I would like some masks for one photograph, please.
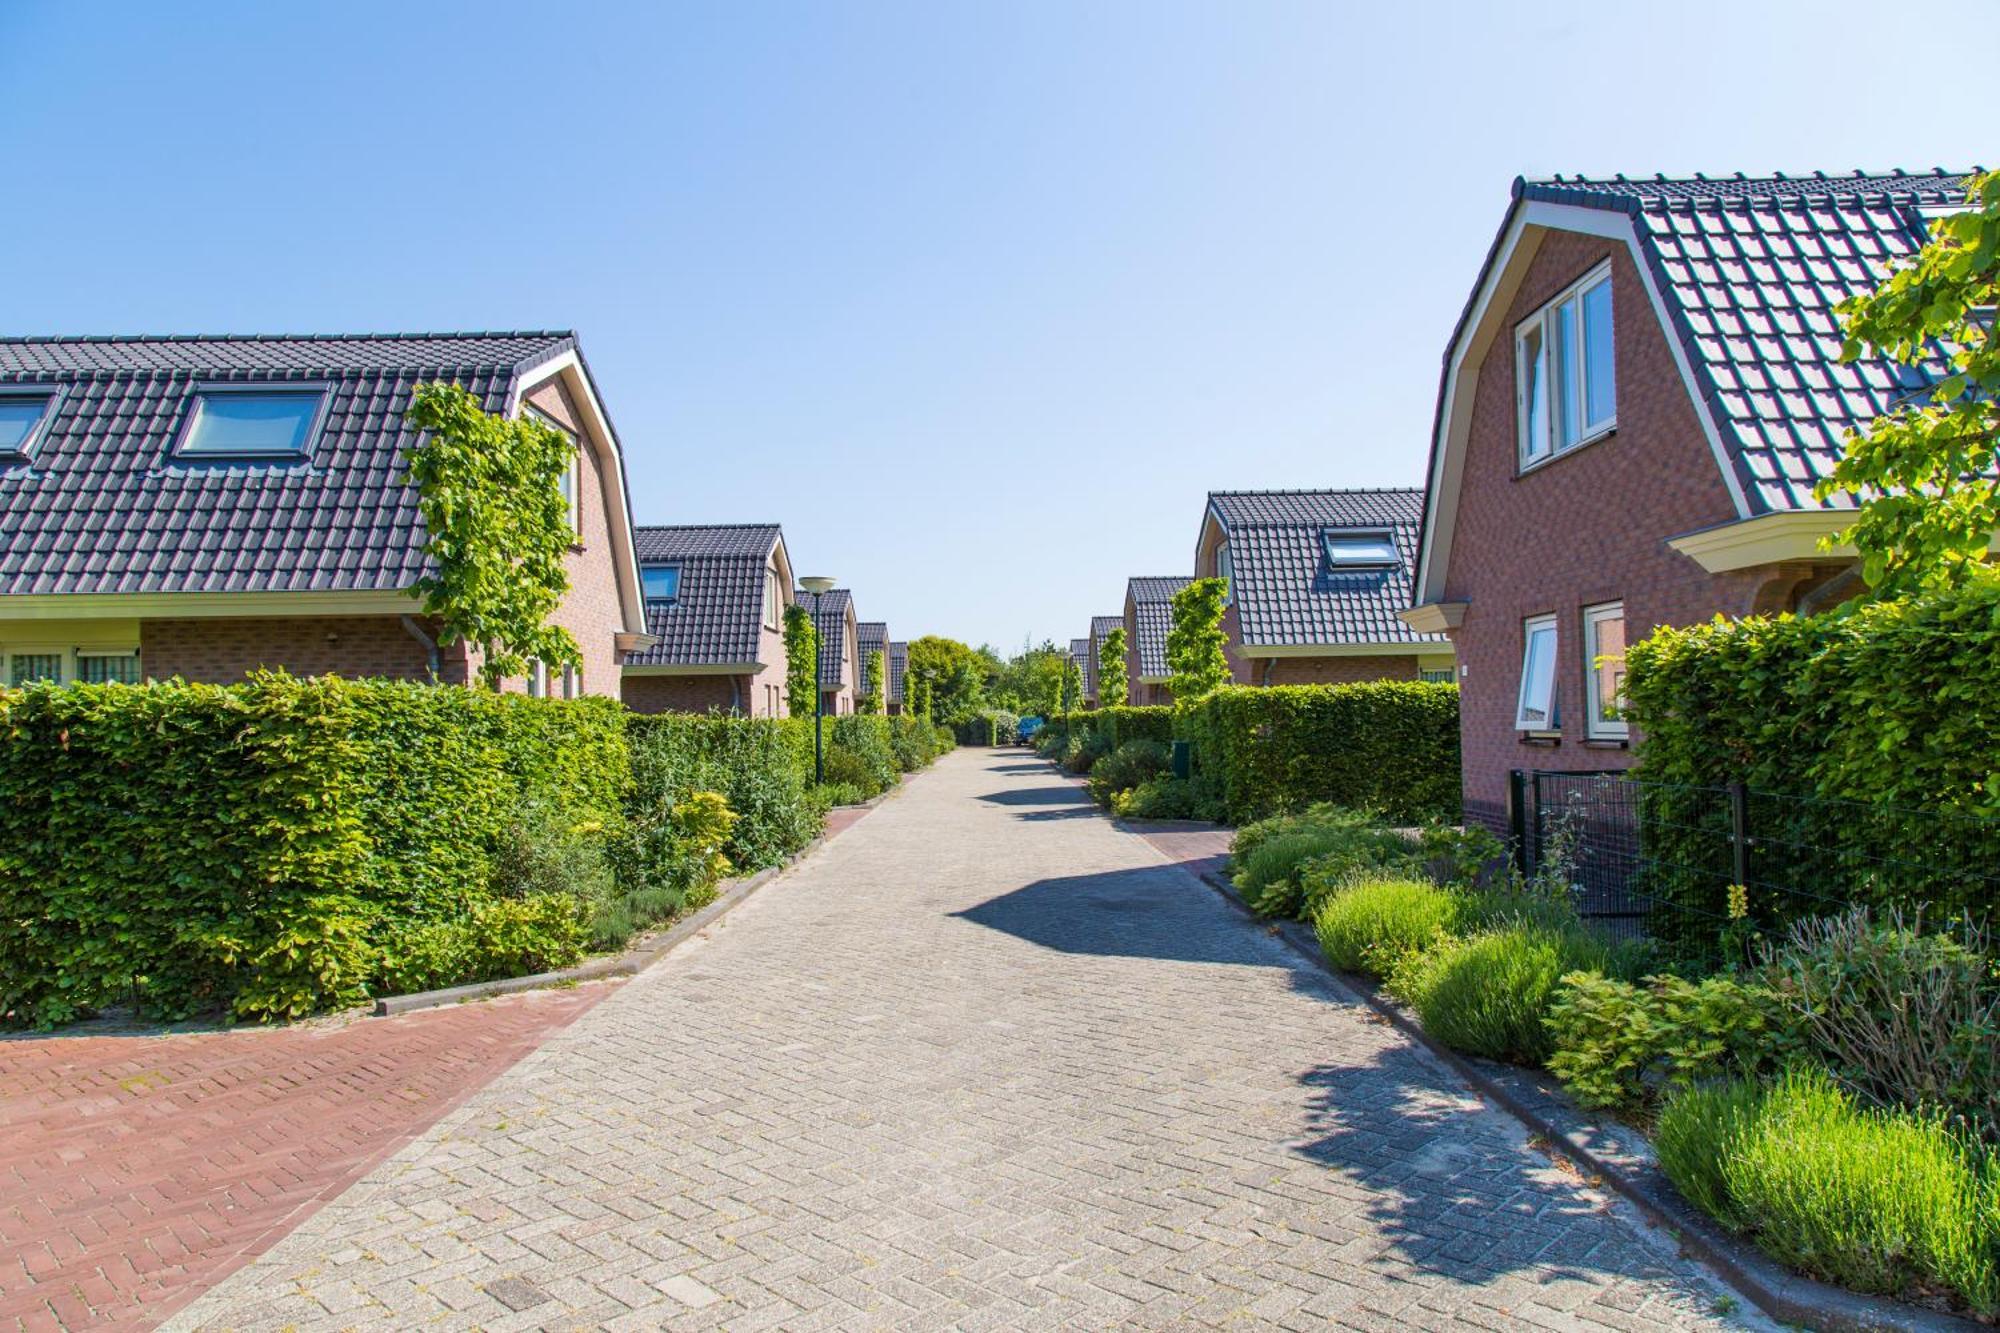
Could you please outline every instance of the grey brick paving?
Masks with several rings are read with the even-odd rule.
[[[1531,1149],[1517,1123],[1484,1106],[1436,1063],[1134,836],[1112,828],[1039,763],[977,751],[957,753],[712,930],[584,1016],[176,1319],[168,1327],[978,1329],[1127,1327],[1617,1329],[1714,1324],[1720,1290],[1627,1214]]]

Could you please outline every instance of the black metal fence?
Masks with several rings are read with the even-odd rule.
[[[1617,772],[1516,771],[1511,780],[1509,819],[1523,870],[1531,874],[1562,860],[1582,915],[1612,935],[1711,941],[1738,918],[1763,927],[1865,904],[1921,911],[1930,919],[1991,918],[2000,904],[2000,819],[1760,791],[1738,783],[1692,786],[1636,780]]]

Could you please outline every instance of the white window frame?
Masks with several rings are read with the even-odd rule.
[[[93,659],[109,659],[130,660],[138,668],[134,683],[143,682],[144,676],[139,653],[135,650],[130,651],[111,649],[78,649],[73,653],[72,679],[81,684],[84,680],[84,662]]]
[[[764,594],[764,628],[777,631],[782,627],[783,613],[779,580],[775,568],[767,567]]]
[[[1324,528],[1320,534],[1321,553],[1331,573],[1365,573],[1399,569],[1402,562],[1394,531],[1388,528],[1361,528]],[[1382,555],[1335,555],[1336,546],[1349,542],[1379,544],[1389,553]]]
[[[1544,736],[1560,734],[1561,722],[1559,709],[1560,683],[1560,632],[1557,615],[1550,613],[1526,618],[1523,622],[1523,652],[1517,699],[1516,728],[1522,732]],[[1547,656],[1547,683],[1541,709],[1543,716],[1539,720],[1529,717],[1530,668],[1534,664],[1535,638],[1545,632],[1549,637]]]
[[[1631,731],[1626,720],[1604,718],[1597,661],[1600,656],[1598,640],[1598,626],[1615,619],[1622,627],[1625,619],[1623,605],[1622,601],[1593,605],[1583,609],[1584,666],[1586,689],[1586,733],[1588,738],[1598,740],[1627,740]]]
[[[1518,469],[1523,472],[1608,436],[1617,429],[1617,351],[1615,331],[1615,292],[1611,290],[1611,265],[1608,260],[1596,266],[1518,324],[1514,332]],[[1589,393],[1583,297],[1601,285],[1605,286],[1613,323],[1610,351],[1610,413],[1599,419],[1587,418]],[[1562,403],[1546,389],[1545,433],[1538,440],[1531,426],[1533,415],[1529,381],[1531,365],[1541,372],[1542,383],[1562,394]],[[1574,302],[1575,314],[1574,356],[1558,369],[1552,349],[1564,307]],[[1574,411],[1579,434],[1567,443],[1560,438],[1563,407]],[[1530,337],[1539,339],[1540,353],[1529,353]]]
[[[581,443],[577,435],[546,412],[530,403],[523,403],[524,409],[542,424],[559,433],[570,443],[571,451],[567,467],[558,482],[559,491],[564,497],[570,529],[576,540],[574,544],[580,545],[583,536]]]
[[[64,393],[61,385],[24,384],[0,386],[0,400],[41,402],[41,412],[17,445],[0,448],[0,465],[12,465],[31,461],[38,446],[51,428],[60,408]]]

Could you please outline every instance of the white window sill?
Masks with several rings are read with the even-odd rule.
[[[1615,435],[1617,431],[1616,420],[1583,437],[1575,443],[1547,456],[1530,461],[1517,456],[1517,479],[1544,468],[1558,461],[1572,456],[1591,445]]]

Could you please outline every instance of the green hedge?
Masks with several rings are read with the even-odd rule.
[[[1452,684],[1383,681],[1341,685],[1226,687],[1174,711],[1176,731],[1192,742],[1199,773],[1221,784],[1226,819],[1238,823],[1323,802],[1368,811],[1400,824],[1457,816],[1460,799],[1458,691]],[[1126,709],[1104,711],[1143,714],[1167,710]]]
[[[1044,731],[1049,738],[1065,737],[1072,733],[1084,738],[1097,737],[1102,750],[1108,753],[1127,741],[1146,740],[1168,743],[1176,736],[1175,709],[1165,706],[1126,706],[1122,705],[1052,717],[1045,721]]]
[[[671,805],[697,790],[721,792],[737,818],[723,851],[737,871],[749,871],[779,864],[817,836],[823,827],[824,807],[813,795],[812,737],[809,723],[715,713],[634,715],[628,721],[636,802]]]
[[[45,686],[0,693],[0,1020],[49,1024],[127,998],[162,1015],[233,1002],[241,1013],[286,1016],[357,998],[376,962],[367,941],[401,922],[465,915],[485,893],[501,838],[528,807],[567,827],[609,837],[620,831],[630,774],[622,707],[613,700],[553,701],[416,685],[265,675],[241,685]]]
[[[1988,579],[1953,593],[1847,607],[1812,617],[1759,617],[1660,630],[1628,649],[1627,709],[1640,731],[1636,776],[1658,785],[1642,789],[1651,892],[1712,914],[1724,913],[1732,874],[1724,784],[1739,780],[1750,788],[1752,915],[1767,922],[1827,909],[1829,900],[1991,914],[1991,867],[2000,863],[2000,644],[2000,581]],[[1812,898],[1773,893],[1770,885],[1799,890]]]

